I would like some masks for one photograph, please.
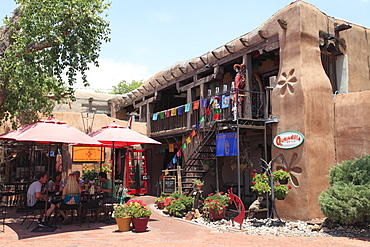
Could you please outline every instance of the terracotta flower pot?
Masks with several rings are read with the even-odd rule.
[[[164,207],[164,202],[157,202],[156,204],[159,210],[160,209],[164,209],[165,205]]]
[[[125,218],[116,218],[116,221],[118,226],[118,230],[121,232],[129,231],[130,229],[131,217],[127,217]]]
[[[223,211],[220,213],[218,210],[214,209],[209,209],[209,216],[210,220],[220,220],[225,218],[225,215],[226,211],[224,208]]]
[[[147,228],[148,220],[149,222],[149,217],[145,217],[147,218],[132,218],[133,225],[133,229],[134,228],[136,232],[145,232]]]

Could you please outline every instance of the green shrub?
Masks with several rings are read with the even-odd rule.
[[[332,185],[338,182],[351,183],[355,185],[364,185],[369,184],[370,172],[370,154],[363,157],[356,159],[352,161],[347,160],[340,164],[338,164],[330,170],[330,173],[329,177],[330,179],[329,183]]]
[[[171,204],[167,205],[166,206],[167,211],[168,209],[169,214],[177,217],[181,217],[184,216],[187,211],[191,210],[191,209],[193,205],[194,199],[193,197],[189,197],[184,195],[177,191],[170,195],[171,200]]]
[[[342,224],[351,224],[363,222],[370,211],[370,184],[369,180],[370,174],[370,157],[368,155],[353,161],[345,161],[342,163],[337,165],[330,170],[329,181],[332,187],[328,188],[321,193],[319,197],[319,204],[323,213],[330,219],[338,222]]]

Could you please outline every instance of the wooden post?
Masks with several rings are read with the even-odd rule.
[[[179,192],[182,193],[182,184],[181,179],[182,181],[181,174],[181,166],[177,166],[177,170],[178,186]]]

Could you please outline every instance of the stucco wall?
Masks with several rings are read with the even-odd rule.
[[[337,95],[335,102],[335,113],[336,119],[335,123],[336,129],[336,142],[337,162],[340,163],[345,160],[352,160],[359,157],[364,154],[370,154],[370,123],[369,119],[370,113],[370,91],[364,92],[345,94]]]
[[[279,123],[273,125],[273,136],[284,131],[298,131],[306,137],[303,145],[293,149],[285,150],[272,147],[272,158],[282,152],[285,161],[277,160],[276,165],[282,166],[289,170],[293,179],[291,183],[292,189],[285,200],[277,202],[279,216],[286,219],[308,219],[323,216],[318,204],[318,195],[327,185],[327,170],[335,163],[334,134],[334,101],[332,95],[330,82],[326,75],[321,63],[319,43],[319,30],[326,30],[328,25],[328,18],[315,7],[304,2],[297,2],[285,8],[273,18],[287,20],[288,28],[279,30],[281,63],[278,79],[278,84],[272,93],[273,114],[279,117]]]

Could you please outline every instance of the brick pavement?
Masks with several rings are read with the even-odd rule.
[[[67,225],[51,233],[34,233],[30,231],[37,226],[35,222],[30,228],[26,230],[27,222],[22,226],[20,224],[20,215],[15,213],[15,209],[9,211],[6,223],[5,233],[0,232],[0,246],[8,247],[17,246],[56,246],[60,247],[85,246],[158,246],[195,246],[199,247],[208,246],[299,246],[370,246],[370,239],[353,239],[342,237],[281,237],[249,235],[243,233],[221,232],[212,228],[179,219],[172,218],[164,215],[159,211],[154,208],[153,203],[155,198],[150,196],[142,196],[141,199],[148,204],[153,213],[149,222],[148,231],[143,233],[127,232],[117,232],[117,226],[100,223],[93,223],[89,229],[86,222],[80,228],[78,224],[74,225]]]

